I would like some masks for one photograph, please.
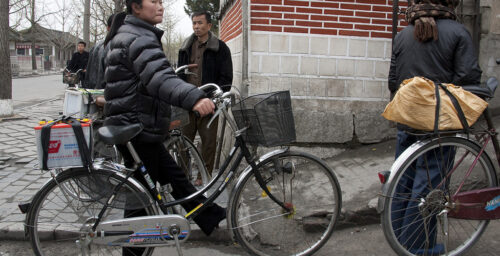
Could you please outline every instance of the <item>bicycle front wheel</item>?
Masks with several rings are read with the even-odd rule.
[[[174,135],[164,142],[164,146],[176,162],[183,170],[191,184],[196,185],[195,182],[198,177],[201,177],[202,187],[209,183],[210,177],[206,168],[203,160],[195,145],[188,138],[183,135]]]
[[[400,255],[461,255],[477,241],[487,226],[488,221],[451,218],[447,213],[453,211],[453,207],[457,206],[452,198],[455,193],[496,186],[496,175],[491,160],[485,153],[478,156],[481,149],[478,145],[468,140],[457,137],[445,137],[425,143],[408,156],[398,169],[393,179],[389,185],[385,202],[385,208],[381,215],[381,221],[386,238],[394,251]]]
[[[322,247],[331,235],[340,213],[341,205],[341,191],[336,176],[328,166],[321,160],[308,154],[296,152],[285,152],[273,156],[263,161],[257,165],[257,169],[263,177],[267,187],[272,194],[294,211],[286,212],[276,203],[270,199],[257,182],[253,171],[246,173],[238,182],[231,196],[230,211],[230,223],[237,241],[250,252],[257,255],[310,255]]]
[[[105,241],[98,241],[99,238],[93,238],[88,235],[91,228],[96,221],[99,213],[105,203],[109,198],[115,186],[124,181],[124,185],[120,189],[100,220],[105,221],[140,215],[155,215],[156,211],[153,205],[153,200],[150,195],[130,180],[126,180],[115,172],[108,170],[95,170],[90,172],[84,168],[67,170],[58,174],[55,178],[46,183],[33,199],[30,210],[26,218],[26,229],[35,255],[41,256],[58,255],[123,255],[151,255],[154,248],[136,249],[108,246]]]

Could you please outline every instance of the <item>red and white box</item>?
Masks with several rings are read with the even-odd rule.
[[[47,168],[70,167],[79,167],[83,166],[78,145],[75,134],[71,125],[62,123],[60,124],[56,124],[51,127],[47,163]],[[42,125],[34,127],[35,131],[36,140],[38,156],[39,167],[42,168],[43,152],[41,142],[41,137]],[[91,127],[89,123],[81,123],[83,132],[88,147],[90,142]]]

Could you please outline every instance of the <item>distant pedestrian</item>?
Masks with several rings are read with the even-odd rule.
[[[215,83],[221,86],[231,85],[233,77],[232,63],[230,50],[224,42],[216,37],[210,30],[212,26],[211,17],[210,13],[205,11],[194,13],[191,17],[194,32],[183,44],[179,52],[178,63],[179,67],[188,64],[197,64],[197,67],[190,70],[197,75],[179,75],[182,79],[197,86],[209,83]],[[206,164],[206,168],[210,174],[214,166],[216,147],[216,141],[218,125],[218,119],[215,120],[208,129],[207,125],[212,116],[211,115],[198,118],[191,112],[190,117],[189,124],[182,129],[182,132],[193,142],[197,131],[199,133],[202,141],[202,156]],[[198,186],[202,184],[201,176],[200,175],[194,183]],[[229,90],[230,87],[224,87],[223,89]]]
[[[82,88],[97,89],[105,89],[104,70],[105,72],[104,59],[106,54],[106,50],[104,46],[104,40],[103,40],[96,43],[91,49],[89,53],[89,57],[86,70],[85,78],[82,84]],[[106,27],[108,33],[109,31],[115,14],[113,14],[108,17]]]
[[[68,70],[72,72],[77,72],[78,70],[82,70],[79,74],[80,81],[83,81],[85,76],[86,69],[89,57],[89,52],[85,51],[86,43],[82,41],[79,41],[77,45],[77,52],[74,53],[67,67]]]

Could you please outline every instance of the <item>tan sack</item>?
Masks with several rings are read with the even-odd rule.
[[[415,129],[429,131],[433,131],[434,127],[436,106],[435,87],[434,83],[430,80],[422,77],[415,77],[403,81],[399,89],[391,102],[386,107],[382,116],[388,120],[403,124]],[[486,107],[488,103],[472,93],[452,84],[443,84],[456,98],[464,113],[469,126],[475,123]],[[443,89],[439,88],[440,97],[439,124],[439,130],[454,130],[463,129],[462,125],[452,102]]]

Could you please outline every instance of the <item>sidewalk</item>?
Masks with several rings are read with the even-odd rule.
[[[33,169],[33,165],[37,164],[35,139],[33,127],[42,119],[50,120],[58,117],[63,105],[63,99],[54,99],[54,100],[27,107],[15,113],[24,119],[7,120],[0,122],[0,239],[24,239],[24,230],[23,223],[25,216],[18,209],[18,202],[29,200],[48,179],[48,173]],[[342,191],[342,215],[340,219],[339,228],[355,225],[361,225],[379,222],[379,217],[376,211],[377,203],[377,197],[381,187],[377,173],[383,170],[389,170],[394,160],[394,139],[382,143],[367,145],[362,145],[348,149],[331,149],[341,152],[336,156],[324,159],[337,175]],[[213,235],[207,238],[201,232],[194,224],[190,239],[228,240],[230,232],[223,228],[217,230]],[[495,117],[494,121],[497,127],[500,126],[500,117]]]

